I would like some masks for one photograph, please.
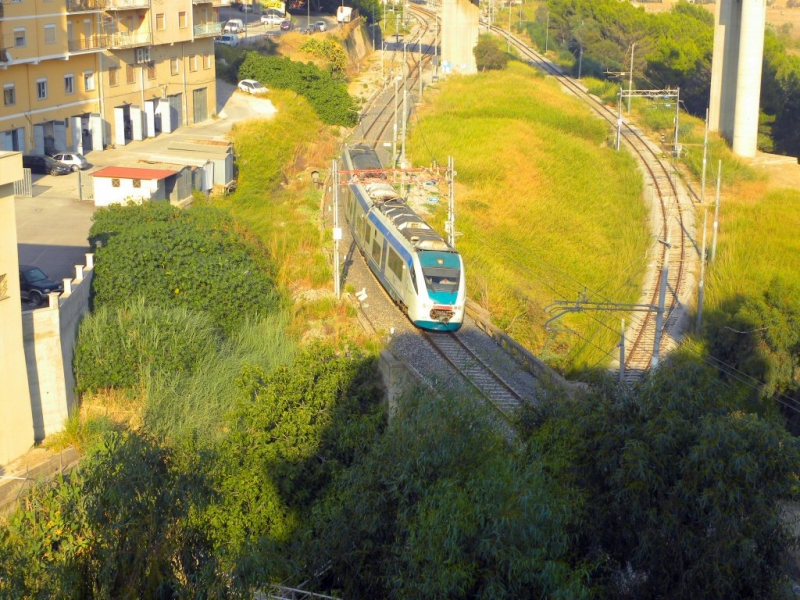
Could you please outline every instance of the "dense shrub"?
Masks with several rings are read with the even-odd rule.
[[[508,56],[499,46],[498,40],[492,36],[485,35],[480,37],[478,42],[473,51],[476,59],[476,66],[479,71],[492,70],[502,70],[507,66],[508,60]]]
[[[146,305],[144,298],[140,297],[115,308],[104,305],[88,316],[81,324],[75,348],[74,366],[77,392],[112,387],[131,387],[140,383],[144,374],[152,368],[175,377],[185,372],[192,372],[204,357],[214,352],[219,342],[219,331],[207,315],[182,308],[167,308]]]
[[[262,56],[254,52],[249,52],[239,71],[239,77],[256,79],[269,87],[291,90],[305,97],[324,123],[346,126],[356,125],[358,115],[354,100],[348,92],[345,84],[334,80],[332,76],[312,63],[299,63],[286,58]]]
[[[97,263],[93,284],[95,308],[124,306],[128,298],[141,296],[148,306],[183,307],[207,313],[211,320],[226,333],[234,332],[248,317],[264,316],[276,310],[279,300],[272,277],[269,273],[270,264],[258,246],[247,241],[232,218],[222,210],[208,207],[196,207],[183,211],[164,203],[152,203],[139,206],[114,206],[96,211],[89,239],[92,244],[102,240],[104,246],[97,251]]]

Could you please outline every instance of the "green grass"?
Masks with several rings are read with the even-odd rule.
[[[511,63],[507,71],[447,80],[433,106],[423,112],[410,137],[409,152],[417,165],[447,162],[448,155],[455,157],[457,184],[458,247],[465,257],[469,296],[490,309],[499,325],[533,350],[564,370],[573,371],[602,363],[617,343],[620,315],[599,314],[567,316],[554,325],[575,330],[580,335],[547,333],[542,327],[549,316],[542,309],[555,300],[574,300],[586,287],[591,300],[638,301],[649,241],[641,177],[631,156],[612,150],[609,130],[578,101],[563,94],[557,85],[520,63]],[[431,221],[443,231],[444,211],[440,209]]]
[[[278,282],[284,287],[301,284],[307,287],[319,286],[331,280],[331,269],[322,248],[325,234],[318,226],[320,192],[311,188],[309,181],[298,182],[293,179],[293,170],[299,158],[310,145],[326,135],[316,114],[304,99],[291,92],[273,91],[272,100],[280,108],[275,117],[269,120],[256,119],[236,125],[231,134],[239,160],[238,186],[236,192],[224,199],[217,200],[216,204],[224,207],[245,224],[266,247],[278,268]],[[305,157],[317,168],[327,169],[333,154],[333,144],[318,157]]]

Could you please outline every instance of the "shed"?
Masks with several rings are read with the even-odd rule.
[[[94,197],[96,206],[107,206],[113,203],[124,203],[130,200],[140,204],[145,201],[168,200],[167,188],[169,183],[168,179],[177,175],[178,171],[171,170],[128,167],[106,167],[91,174],[94,179]]]

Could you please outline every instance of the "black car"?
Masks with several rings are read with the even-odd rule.
[[[72,172],[71,166],[60,163],[49,156],[41,155],[23,155],[23,167],[30,169],[32,173],[55,175],[64,175]]]
[[[27,301],[34,306],[39,306],[47,295],[51,292],[63,293],[63,283],[58,283],[52,280],[40,269],[33,266],[19,265],[20,285],[20,290],[22,299]]]

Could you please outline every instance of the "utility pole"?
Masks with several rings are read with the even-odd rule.
[[[616,146],[616,150],[619,151],[621,142],[621,131],[622,119],[621,115],[622,97],[622,88],[620,87],[619,97],[618,102],[618,116],[617,123]],[[629,103],[630,101],[630,95],[629,97]]]
[[[631,102],[632,82],[634,63],[634,53],[635,43],[632,43],[631,48],[631,57],[629,79],[629,94],[628,99],[627,112],[630,113],[631,111]]]
[[[621,321],[621,340],[619,345],[620,351],[620,355],[619,361],[620,365],[619,374],[619,382],[622,383],[624,382],[625,372],[625,321],[623,318]]]
[[[581,20],[581,36],[579,50],[579,62],[578,79],[581,80],[582,66],[583,44],[584,39],[583,24],[583,20]]]
[[[662,265],[659,295],[659,301],[657,309],[656,325],[655,329],[653,354],[651,360],[651,367],[655,368],[658,365],[660,356],[660,347],[664,318],[664,310],[668,276],[669,268],[669,252],[671,247],[669,230],[668,230],[665,245],[664,261]]]
[[[704,280],[706,257],[706,244],[707,208],[704,212],[703,230],[701,250],[701,261],[700,274],[698,288],[698,302],[696,322],[696,327],[695,331],[699,332],[701,328],[704,296]]]
[[[394,112],[393,135],[393,149],[392,156],[393,166],[395,166],[397,161],[397,147],[398,125],[398,84],[399,76],[394,78]]]
[[[401,164],[401,168],[406,168],[405,161],[405,155],[407,131],[407,94],[406,81],[404,78],[403,99],[402,127],[401,150],[401,155],[400,160]]]
[[[705,121],[704,144],[703,149],[702,172],[701,195],[701,204],[704,204],[705,196],[706,179],[707,161],[708,142],[709,122],[708,116],[709,110],[707,107]]]
[[[545,49],[545,53],[546,55],[548,51],[549,31],[549,9],[547,13],[546,24],[546,34]]]
[[[337,300],[341,298],[340,273],[340,267],[339,244],[342,237],[342,230],[339,226],[338,217],[338,198],[339,184],[338,167],[336,159],[332,159],[333,198],[333,232],[334,274],[334,289]]]
[[[676,103],[675,128],[674,137],[674,153],[676,162],[679,157],[678,143],[679,131],[679,116],[680,94],[680,89],[678,86],[677,90]]]
[[[420,38],[419,45],[419,55],[418,66],[419,88],[419,98],[420,102],[422,101],[423,91],[423,73],[422,69],[423,65],[422,60],[422,42]]]
[[[715,213],[713,227],[712,248],[711,259],[712,263],[715,262],[717,241],[718,221],[720,198],[721,176],[721,160],[719,160],[718,167],[718,171],[715,206]]]
[[[448,234],[448,242],[454,250],[456,246],[455,206],[455,194],[454,181],[456,174],[454,167],[454,158],[450,155],[448,158],[447,176],[448,184],[448,218],[445,224],[445,229]]]
[[[509,6],[508,19],[508,23],[507,46],[507,52],[510,53],[510,47],[511,25],[511,9],[512,5],[510,1],[509,0],[508,8]]]

